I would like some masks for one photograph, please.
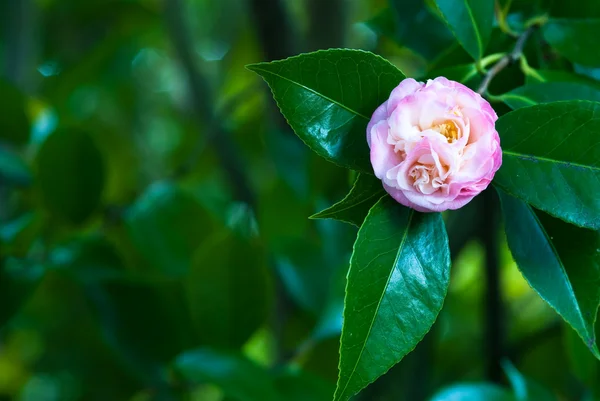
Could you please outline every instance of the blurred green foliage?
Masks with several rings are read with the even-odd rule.
[[[455,41],[432,1],[402,0],[221,0],[6,0],[0,3],[0,198],[0,400],[40,401],[77,400],[181,400],[210,401],[331,400],[337,378],[338,352],[345,281],[356,227],[329,220],[311,220],[307,218],[341,199],[357,177],[311,153],[281,119],[259,77],[244,69],[245,65],[327,46],[360,48],[380,53],[411,77],[427,77],[451,70],[472,84],[482,79],[469,56]],[[484,257],[475,218],[482,206],[473,201],[454,222],[447,216],[453,263],[449,294],[437,324],[413,353],[355,399],[425,401],[454,383],[487,381],[483,267]],[[490,391],[503,396],[514,382],[533,382],[555,396],[523,399],[596,400],[600,391],[598,366],[576,337],[524,282],[500,237],[506,357],[514,363],[503,383],[458,388],[467,391]],[[527,48],[528,71],[540,71],[525,77],[517,65],[504,71],[489,89],[502,94],[536,77],[559,81],[596,82],[597,71],[585,70],[545,46]],[[598,1],[505,1],[507,26],[517,30],[527,19],[548,13],[563,17],[600,17]],[[485,54],[508,51],[513,44],[495,23]],[[509,109],[498,103],[499,115]]]

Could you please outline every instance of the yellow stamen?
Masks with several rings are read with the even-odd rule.
[[[450,143],[451,143],[459,139],[459,133],[458,128],[453,121],[448,120],[443,123],[433,127],[432,128],[440,133],[446,137]]]

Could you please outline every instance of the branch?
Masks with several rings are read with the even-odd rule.
[[[214,114],[212,108],[213,101],[208,83],[204,77],[198,72],[192,50],[193,46],[188,34],[187,27],[184,22],[181,0],[164,0],[166,25],[175,51],[188,78],[192,105],[196,111],[194,115],[199,126],[208,125],[207,140],[213,145],[225,173],[234,191],[234,195],[237,199],[246,203],[253,207],[255,206],[254,196],[247,182],[237,150],[226,131],[222,127],[219,120]]]
[[[527,40],[534,30],[537,29],[538,25],[532,25],[519,36],[512,52],[507,54],[494,65],[486,74],[477,92],[482,95],[487,92],[489,86],[494,77],[511,64],[520,59],[523,53],[523,50]]]
[[[504,330],[504,311],[501,290],[498,242],[499,220],[498,209],[499,205],[495,190],[490,187],[482,193],[483,201],[482,219],[480,225],[480,234],[485,250],[485,264],[486,286],[485,311],[486,333],[485,354],[487,355],[486,368],[488,379],[493,382],[500,383],[502,379],[501,360],[505,357]]]

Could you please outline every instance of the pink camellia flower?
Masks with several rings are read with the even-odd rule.
[[[382,180],[385,190],[400,203],[421,212],[438,212],[462,207],[488,186],[502,162],[499,136],[495,128],[496,114],[488,102],[475,92],[461,84],[441,77],[422,83],[409,78],[404,80],[392,91],[388,100],[376,109],[367,128],[367,139],[370,149],[370,156],[375,175]]]

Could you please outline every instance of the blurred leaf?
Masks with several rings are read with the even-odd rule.
[[[573,62],[582,64],[588,66],[600,66],[600,53],[590,50],[595,48],[597,44],[597,35],[600,30],[600,19],[583,19],[579,20],[565,19],[552,19],[542,27],[544,37],[551,46],[568,59]]]
[[[389,197],[384,197],[374,205],[358,233],[348,277],[340,353],[340,374],[334,400],[345,401],[371,383],[399,361],[417,345],[432,326],[442,306],[448,287],[450,260],[447,238],[441,215],[436,213],[422,214],[402,206]]]
[[[275,386],[274,381],[265,370],[242,356],[232,353],[226,353],[205,348],[186,352],[178,356],[174,364],[176,371],[180,373],[186,381],[201,383],[213,383],[220,387],[226,396],[238,401],[279,401],[280,397]]]
[[[434,0],[448,25],[463,48],[476,60],[480,60],[483,56],[491,35],[494,18],[494,0]]]
[[[566,100],[586,100],[600,102],[600,89],[580,83],[558,82],[548,82],[536,84],[526,85],[498,97],[513,109],[544,103]]]
[[[186,305],[183,285],[177,281],[149,282],[127,280],[106,280],[97,284],[88,286],[86,292],[92,302],[108,343],[122,354],[129,365],[154,380],[162,376],[161,365],[169,361],[182,351],[195,345],[193,328]]]
[[[43,144],[37,156],[37,177],[44,203],[53,215],[74,224],[81,224],[97,209],[100,203],[104,185],[105,174],[102,156],[94,143],[87,133],[79,129],[72,128],[57,131],[50,135]]]
[[[502,191],[498,191],[501,200],[508,242],[512,254],[521,272],[533,289],[563,317],[578,333],[592,353],[600,359],[594,331],[594,325],[600,301],[600,289],[597,284],[600,280],[600,260],[597,253],[600,248],[600,232],[579,228],[542,214],[537,215],[530,206],[516,198],[510,196]]]
[[[504,361],[502,365],[513,389],[515,395],[516,401],[556,401],[556,397],[551,392],[535,382],[526,378],[517,370],[513,364],[508,361]]]
[[[254,240],[239,239],[234,233],[216,233],[214,239],[206,241],[194,256],[192,268],[184,283],[192,319],[196,326],[198,342],[206,346],[237,348],[244,344],[259,327],[265,322],[270,310],[269,306],[272,299],[272,288],[263,248]]]
[[[384,59],[369,52],[345,49],[335,49],[304,54],[294,57],[269,63],[260,63],[247,66],[250,70],[262,76],[272,89],[273,95],[281,111],[295,132],[310,148],[321,156],[341,166],[370,173],[372,172],[366,138],[366,127],[374,110],[385,101],[394,87],[405,77],[398,69]]]
[[[521,199],[544,211],[571,223],[590,228],[600,229],[600,199],[596,195],[600,190],[600,152],[589,152],[598,146],[597,133],[600,129],[600,120],[596,118],[600,107],[600,103],[585,101],[564,101],[527,107],[513,111],[499,118],[496,124],[502,143],[503,163],[494,179],[494,183],[508,193]]]
[[[32,180],[31,171],[24,161],[14,152],[1,146],[0,147],[0,178],[5,182],[17,185],[26,186],[30,184]]]
[[[194,253],[213,230],[213,225],[207,213],[196,199],[179,188],[175,184],[167,182],[158,182],[150,186],[143,195],[138,198],[125,215],[125,223],[132,241],[148,265],[148,269],[165,275],[178,276],[187,274],[192,263],[192,257]]]
[[[1,225],[0,226],[0,243],[2,246],[0,256],[9,255],[19,257],[25,257],[34,241],[39,234],[43,226],[43,219],[38,213],[30,212]]]
[[[334,386],[329,382],[305,372],[288,369],[278,374],[275,380],[276,386],[283,400],[288,401],[330,401],[334,392]]]
[[[391,20],[391,22],[385,22],[385,30],[393,29],[387,35],[397,40],[399,44],[403,45],[417,52],[430,61],[438,57],[441,53],[445,52],[453,42],[453,36],[444,23],[429,10],[425,1],[421,0],[390,0],[392,10],[386,9],[379,14],[376,19],[371,21],[370,26],[373,26],[373,22]],[[427,29],[422,29],[422,27],[427,27]]]
[[[27,112],[27,104],[25,96],[15,87],[11,84],[1,79],[0,80],[0,110],[3,110],[0,114],[0,140],[5,140],[20,145],[27,143],[30,135],[30,121]]]
[[[42,266],[24,260],[13,258],[0,258],[0,329],[6,324],[28,299],[39,283],[44,273]]]
[[[508,390],[493,384],[481,383],[479,384],[459,384],[451,386],[439,392],[430,399],[430,401],[503,401],[517,401]]]
[[[328,208],[311,216],[310,219],[333,219],[343,221],[354,225],[360,228],[369,210],[385,192],[383,188],[380,180],[372,176],[364,174],[359,174],[351,190],[345,198]]]

